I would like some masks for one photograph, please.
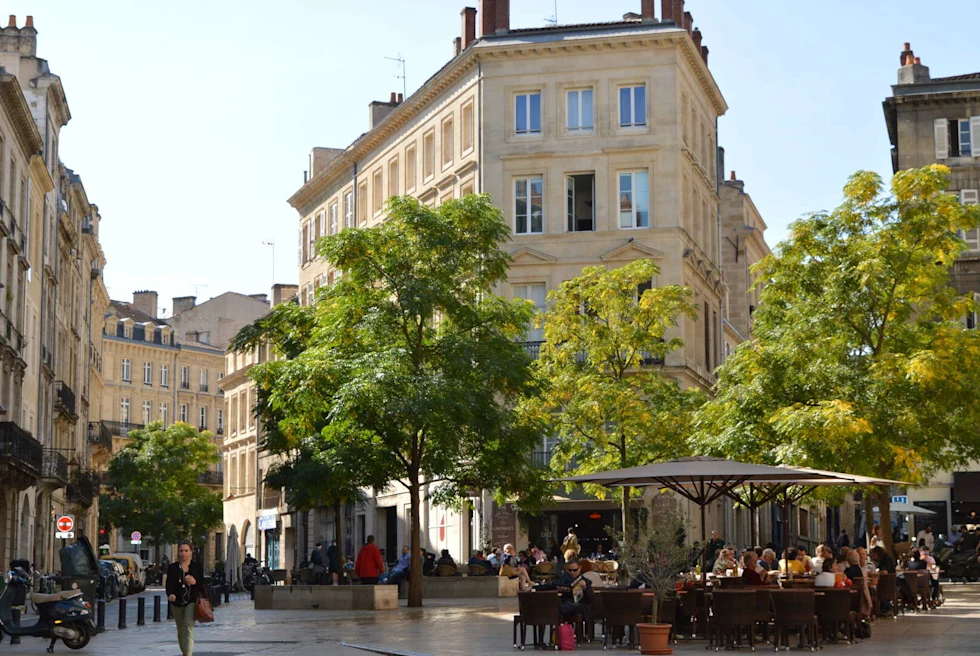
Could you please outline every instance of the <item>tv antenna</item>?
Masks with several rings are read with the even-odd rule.
[[[406,62],[400,53],[398,53],[397,57],[392,57],[386,56],[385,59],[398,63],[401,67],[401,74],[393,76],[396,78],[400,78],[403,83],[403,98],[407,97],[407,87],[406,66]]]
[[[200,283],[192,283],[191,285],[194,289],[194,293],[195,297],[198,297],[200,288],[205,288],[209,285],[201,283]]]
[[[275,243],[273,238],[268,240],[263,240],[261,243],[262,245],[271,247],[272,251],[272,285],[275,285]]]
[[[546,23],[548,23],[554,26],[558,26],[558,0],[555,0],[554,5],[554,12],[553,16],[544,19]]]

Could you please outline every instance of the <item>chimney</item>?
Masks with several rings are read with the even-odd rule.
[[[397,103],[399,104],[403,103],[404,99],[403,97],[403,93],[398,93],[397,96]]]
[[[186,311],[193,310],[195,305],[197,305],[197,296],[174,296],[173,301],[174,304],[172,317]]]
[[[900,54],[900,66],[904,66],[908,63],[912,63],[913,62],[908,62],[908,58],[913,56],[913,52],[909,42],[905,42],[903,50]]]
[[[372,101],[369,105],[369,113],[370,129],[374,129],[379,123],[399,105],[396,92],[391,92],[389,101]]]
[[[16,22],[16,16],[14,15],[9,15],[8,24],[7,28],[8,27],[15,28],[17,27]]]
[[[730,181],[734,181],[733,182],[737,180],[736,173],[733,169],[730,173]]]
[[[683,27],[691,34],[693,27],[693,17],[691,12],[684,12],[683,17],[684,15],[684,23]]]
[[[268,295],[264,293],[257,294],[252,294],[248,296],[253,299],[264,303],[268,303]]]
[[[673,6],[674,0],[661,0],[661,22],[673,21]]]
[[[480,32],[479,36],[493,35],[496,31],[497,4],[496,0],[479,0],[478,13]]]
[[[158,299],[158,295],[156,291],[143,290],[133,292],[133,307],[154,319],[158,318],[158,311],[157,307]]]
[[[497,33],[505,33],[509,31],[510,27],[510,0],[496,0],[496,20],[495,24]]]
[[[33,16],[29,15],[26,18],[25,26],[23,27],[27,28],[34,29],[33,20]]]
[[[292,298],[298,293],[299,287],[295,284],[286,284],[278,283],[273,285],[272,290],[272,305],[275,306]]]
[[[708,63],[708,56],[709,50],[707,46],[702,45],[700,49],[700,53],[705,64],[706,66]]]
[[[476,18],[477,10],[473,7],[465,7],[461,12],[461,38],[460,51],[467,48],[476,38]]]
[[[679,27],[683,28],[684,10],[685,0],[673,0],[672,15],[675,24]]]
[[[327,167],[330,163],[344,153],[344,149],[340,148],[336,148],[314,147],[311,151],[309,158],[309,163],[308,176],[311,178]],[[308,173],[304,172],[305,176]]]
[[[909,43],[905,43],[903,52],[900,55],[902,65],[898,71],[898,84],[903,85],[925,83],[931,80],[929,68],[921,64],[921,58],[915,57]]]
[[[641,20],[644,22],[653,22],[655,19],[655,0],[641,0]]]
[[[694,41],[696,47],[699,52],[702,44],[702,34],[699,29],[695,29],[692,33],[692,37]]]
[[[462,49],[462,41],[461,37],[455,37],[453,41],[453,57],[457,56],[461,53]]]

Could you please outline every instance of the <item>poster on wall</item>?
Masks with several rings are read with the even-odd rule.
[[[501,548],[507,543],[513,544],[516,542],[517,528],[517,515],[511,503],[500,506],[494,501],[492,505],[491,522],[491,536],[492,546],[496,548]]]

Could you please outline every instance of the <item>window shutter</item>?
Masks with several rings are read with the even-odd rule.
[[[980,157],[980,116],[972,116],[970,120],[971,150],[971,157]]]
[[[945,119],[936,119],[934,122],[935,146],[935,154],[937,159],[942,160],[948,157],[949,142],[948,133],[948,121]]]

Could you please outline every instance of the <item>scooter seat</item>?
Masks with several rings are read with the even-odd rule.
[[[40,604],[53,602],[70,599],[82,595],[82,590],[67,590],[49,594],[31,593],[31,600],[36,604]]]

